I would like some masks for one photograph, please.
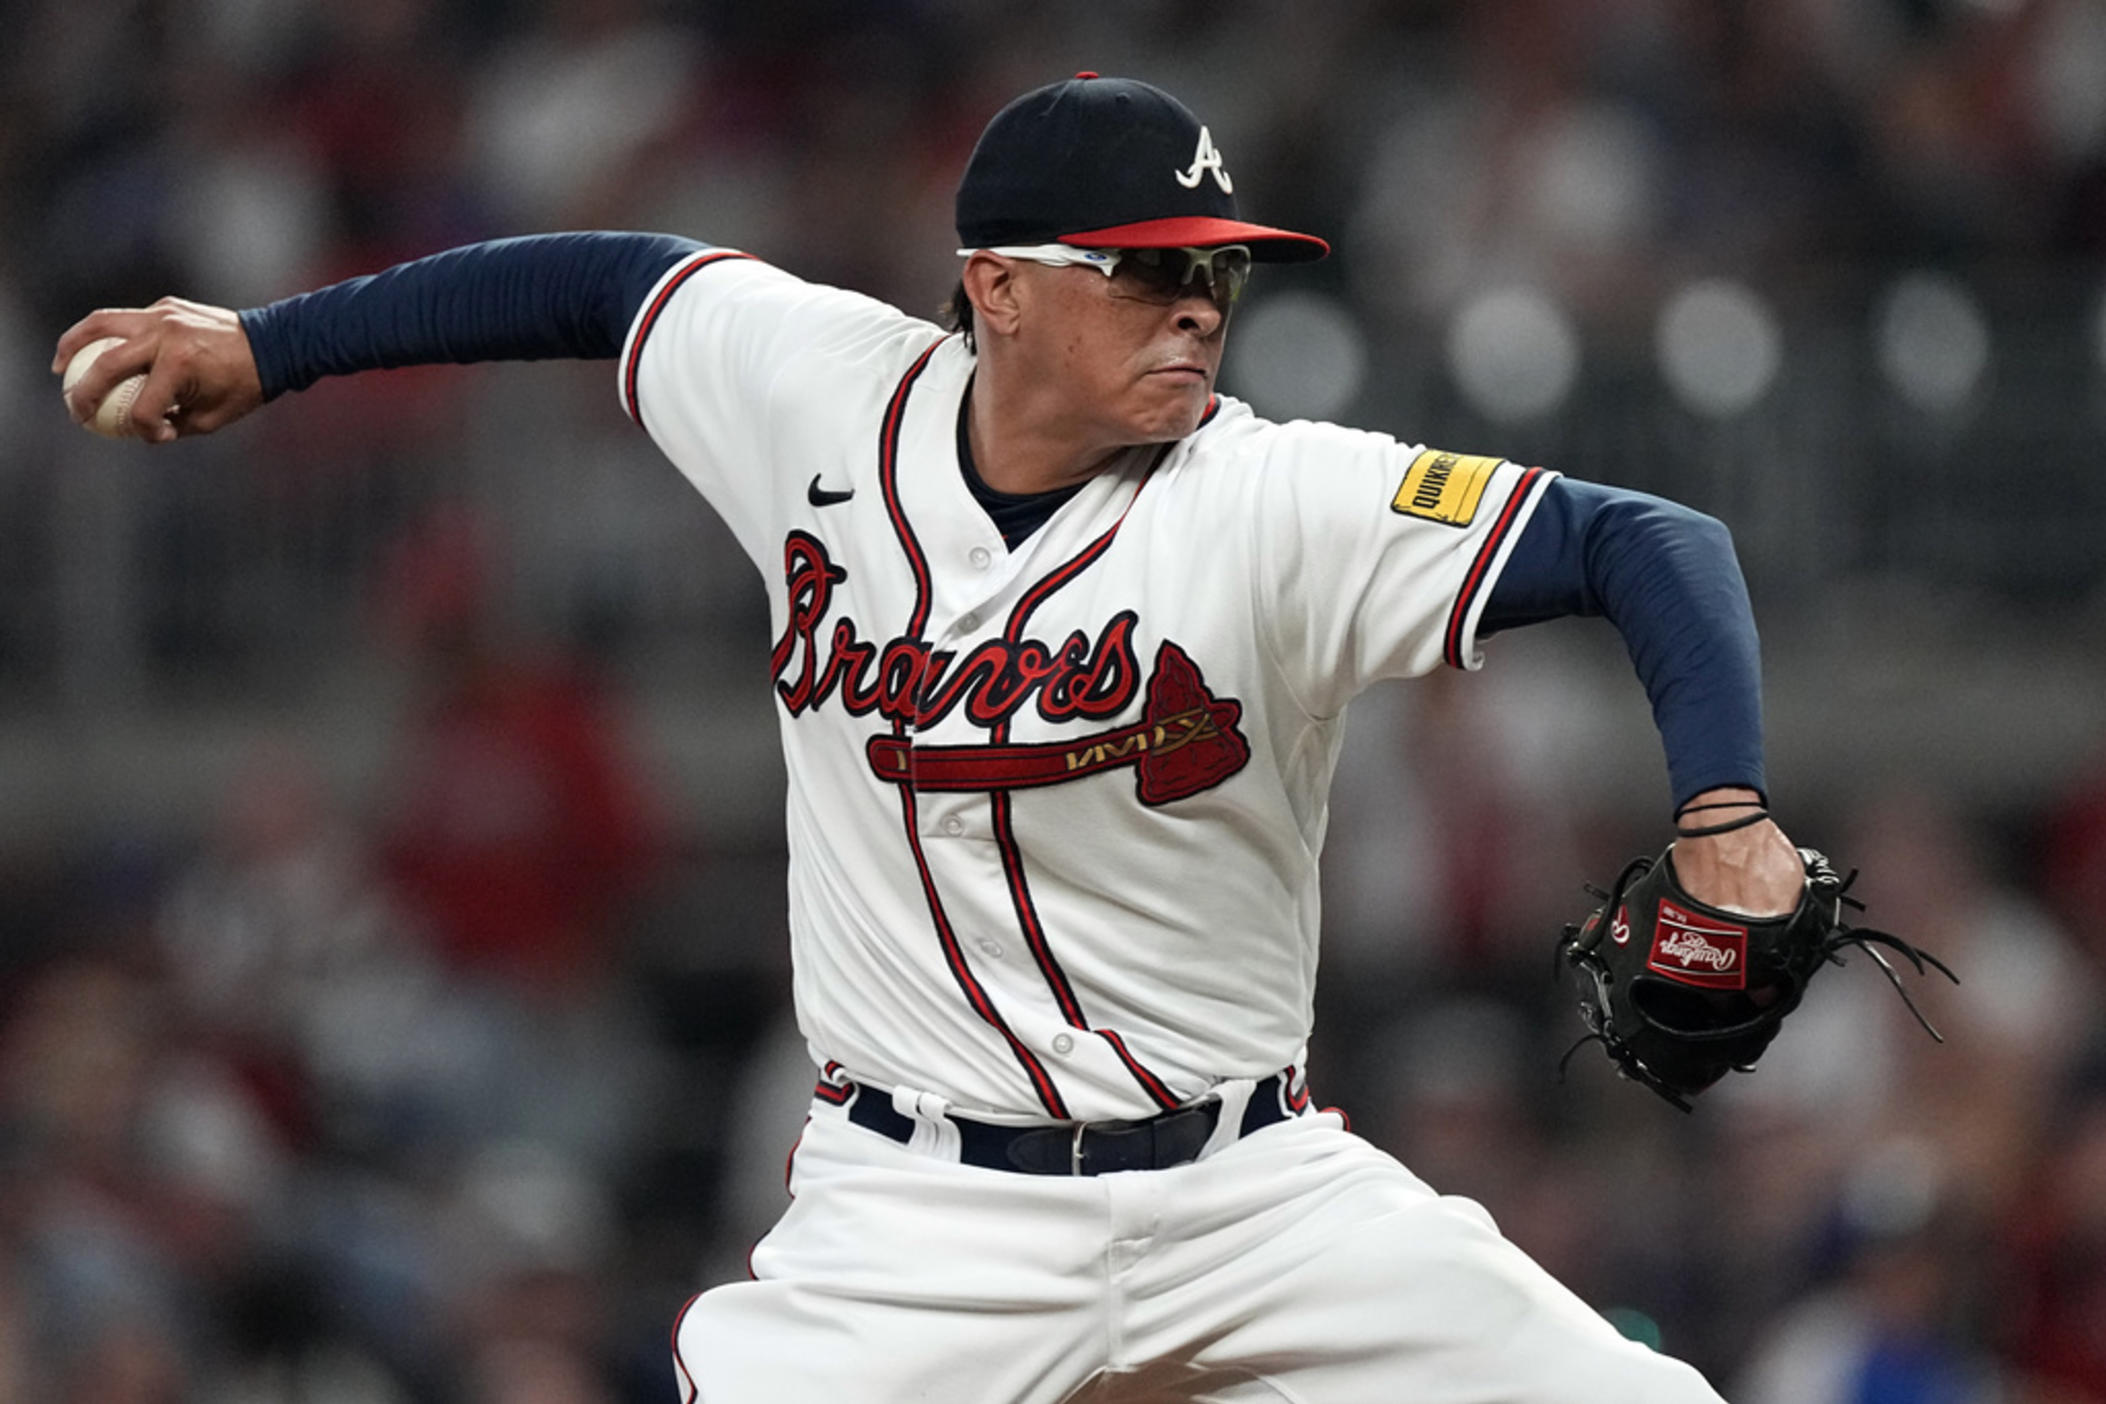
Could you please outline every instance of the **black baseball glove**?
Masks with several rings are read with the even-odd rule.
[[[1932,967],[1958,983],[1949,967],[1892,934],[1845,925],[1842,908],[1864,908],[1844,893],[1857,874],[1841,878],[1822,853],[1801,848],[1807,878],[1796,910],[1780,917],[1753,917],[1721,910],[1691,897],[1675,878],[1671,849],[1658,858],[1638,857],[1625,866],[1608,892],[1587,888],[1603,902],[1580,926],[1565,926],[1557,948],[1560,960],[1575,972],[1580,1013],[1590,1031],[1564,1057],[1590,1042],[1600,1042],[1623,1076],[1646,1086],[1683,1111],[1691,1110],[1689,1099],[1733,1071],[1748,1071],[1798,1006],[1812,977],[1825,963],[1841,964],[1844,947],[1857,947],[1877,962],[1927,1033],[1944,1041],[1916,1006],[1878,946],[1896,951],[1922,975]]]

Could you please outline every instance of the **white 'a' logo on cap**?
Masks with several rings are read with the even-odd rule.
[[[1223,194],[1233,193],[1233,183],[1225,168],[1223,159],[1212,143],[1208,129],[1202,125],[1194,158],[1189,168],[1173,173],[1182,186],[1188,189],[1196,189],[1205,174],[1210,171]]]

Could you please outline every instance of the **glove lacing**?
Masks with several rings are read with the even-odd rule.
[[[1929,968],[1935,968],[1957,986],[1962,982],[1951,969],[1935,956],[1890,933],[1872,928],[1843,926],[1839,923],[1817,950],[1825,962],[1842,966],[1846,964],[1841,953],[1844,947],[1856,947],[1873,959],[1921,1027],[1937,1042],[1944,1043],[1942,1035],[1917,1006],[1892,965],[1876,947],[1883,946],[1897,952],[1911,963],[1919,976],[1927,976]],[[1853,868],[1835,889],[1840,904],[1861,912],[1866,909],[1864,903],[1846,894],[1860,873]]]

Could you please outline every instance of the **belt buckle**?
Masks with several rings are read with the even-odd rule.
[[[1079,1177],[1084,1175],[1084,1162],[1085,1158],[1084,1139],[1088,1126],[1088,1122],[1078,1121],[1075,1125],[1071,1141],[1071,1175]]]

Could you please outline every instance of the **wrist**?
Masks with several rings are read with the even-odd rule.
[[[1745,830],[1768,819],[1768,810],[1760,792],[1746,787],[1716,787],[1701,792],[1676,810],[1674,817],[1675,831],[1678,839],[1709,838]]]
[[[1684,815],[1701,812],[1717,812],[1723,817],[1730,817],[1733,813],[1766,808],[1767,802],[1762,792],[1752,787],[1735,785],[1714,787],[1698,792],[1675,808],[1674,817],[1678,822]]]

